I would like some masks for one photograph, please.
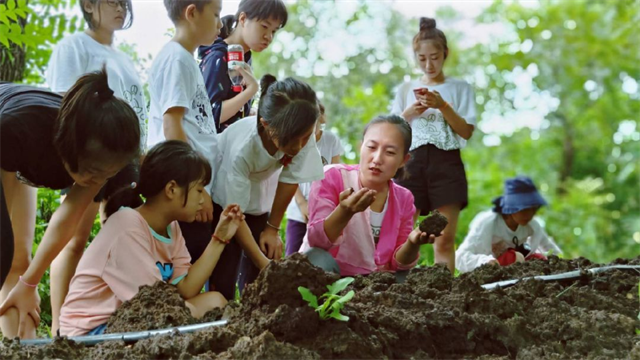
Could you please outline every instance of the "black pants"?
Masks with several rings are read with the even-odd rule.
[[[246,285],[254,281],[257,277],[259,273],[259,269],[253,265],[252,261],[244,253],[235,238],[224,249],[216,266],[210,278],[209,283],[228,300],[234,299],[235,295],[236,283],[241,294]],[[186,223],[180,222],[180,226],[189,252],[192,258],[192,264],[202,255],[208,244],[223,211],[222,207],[215,203],[213,203],[214,210],[212,223],[198,223],[200,222]],[[258,242],[261,232],[265,229],[269,214],[260,215],[251,215],[245,214],[245,220],[250,229],[254,239]]]
[[[0,260],[0,286],[1,288],[10,270],[14,254],[14,239],[11,222],[4,192],[1,181],[0,182]]]

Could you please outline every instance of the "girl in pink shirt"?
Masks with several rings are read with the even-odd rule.
[[[313,183],[309,197],[309,220],[308,231],[300,251],[306,254],[312,263],[328,271],[334,271],[344,276],[370,273],[376,271],[402,271],[411,269],[418,261],[420,245],[435,242],[434,235],[428,236],[417,228],[413,230],[413,217],[416,211],[412,194],[406,189],[394,183],[391,178],[408,162],[411,142],[411,128],[405,120],[396,115],[379,117],[370,122],[365,129],[361,148],[359,165],[333,165],[325,167],[325,179]]]
[[[134,296],[141,285],[150,285],[159,280],[174,284],[194,317],[198,318],[215,307],[223,307],[227,302],[219,292],[199,293],[216,265],[224,248],[244,220],[244,215],[237,204],[229,204],[223,212],[211,240],[200,258],[192,265],[178,221],[193,222],[198,211],[202,209],[204,187],[210,181],[212,171],[208,161],[190,147],[187,143],[175,140],[161,143],[152,148],[146,156],[140,170],[140,180],[134,190],[138,201],[140,194],[146,199],[145,203],[135,209],[123,208],[111,215],[113,202],[120,201],[127,196],[113,196],[107,206],[108,220],[81,259],[70,285],[70,289],[61,310],[60,323],[60,334],[70,336],[103,334],[109,317],[120,305]],[[237,237],[241,245],[247,240],[253,241],[249,233],[244,233],[240,230]],[[131,191],[125,190],[116,195],[127,195]]]

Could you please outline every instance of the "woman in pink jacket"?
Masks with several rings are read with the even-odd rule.
[[[309,226],[300,251],[305,253],[311,262],[327,271],[333,271],[344,276],[368,274],[377,271],[395,272],[401,282],[418,260],[420,245],[434,242],[435,238],[413,228],[413,218],[416,210],[413,197],[410,191],[394,183],[392,179],[398,170],[404,166],[409,159],[409,150],[411,143],[411,128],[405,120],[397,116],[380,116],[369,123],[365,129],[358,166],[341,164],[325,166],[325,179],[313,183],[309,197]]]

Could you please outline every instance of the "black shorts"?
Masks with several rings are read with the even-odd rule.
[[[420,147],[410,152],[411,158],[405,166],[405,179],[396,178],[395,182],[411,191],[414,196],[416,208],[421,210],[421,215],[427,215],[429,211],[439,208],[446,205],[460,204],[460,211],[468,205],[468,187],[465,170],[460,154],[460,150],[451,150],[447,151],[439,149],[431,144]]]

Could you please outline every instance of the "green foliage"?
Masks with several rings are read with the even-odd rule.
[[[637,125],[637,115],[640,111],[638,84],[640,80],[639,43],[635,37],[640,31],[640,9],[638,1],[580,1],[576,2],[546,1],[535,7],[525,7],[519,4],[497,1],[479,17],[479,25],[501,23],[509,30],[489,43],[476,46],[466,51],[459,68],[476,87],[477,102],[483,116],[479,126],[480,130],[487,129],[493,117],[501,118],[499,133],[484,135],[499,139],[500,146],[480,146],[481,134],[476,135],[463,155],[469,176],[470,205],[459,221],[462,235],[466,232],[466,225],[479,210],[489,207],[491,198],[501,194],[503,178],[522,173],[531,175],[551,205],[539,214],[567,257],[584,256],[596,261],[604,262],[637,253],[640,230],[640,206],[638,199],[640,140]],[[525,121],[516,117],[536,113],[541,114],[542,122]]]
[[[566,257],[585,256],[599,263],[636,253],[640,237],[640,202],[638,198],[640,137],[637,121],[640,110],[640,92],[634,87],[640,79],[639,43],[632,35],[640,33],[639,1],[545,1],[534,7],[497,1],[476,19],[479,32],[485,24],[504,28],[497,36],[485,36],[486,41],[470,48],[460,48],[464,35],[456,30],[460,18],[452,8],[438,8],[436,16],[449,41],[450,54],[445,65],[446,75],[465,79],[474,85],[479,113],[477,130],[462,153],[469,184],[469,206],[459,215],[456,245],[462,241],[474,216],[490,207],[492,198],[501,195],[505,178],[521,174],[530,175],[550,204],[539,213],[549,233],[564,251]],[[417,21],[407,19],[384,3],[354,2],[348,7],[337,7],[334,2],[300,1],[289,7],[290,21],[267,50],[254,56],[255,73],[268,72],[281,77],[294,75],[310,83],[322,98],[327,110],[328,127],[340,135],[346,147],[345,162],[357,162],[362,131],[365,124],[378,114],[387,112],[397,86],[407,77],[417,78],[420,74],[415,65],[410,41],[417,28]],[[420,264],[431,264],[433,257],[432,246],[424,245]],[[339,43],[340,47],[325,42],[328,37]],[[361,40],[368,37],[377,39],[373,43]]]
[[[69,17],[65,12],[78,5],[76,0],[28,0],[9,0],[4,4],[0,4],[0,44],[8,49],[11,43],[24,47],[27,54],[27,59],[24,82],[31,84],[39,84],[44,82],[43,74],[50,57],[53,45],[59,41],[66,34],[73,33],[82,28],[83,19],[77,15]],[[4,56],[9,57],[0,59],[0,63],[4,64],[13,61],[9,52],[2,52]]]
[[[320,306],[317,297],[308,289],[302,286],[298,287],[298,290],[302,296],[303,300],[308,302],[310,307],[314,308],[318,313],[320,318],[324,320],[331,318],[342,321],[348,321],[350,318],[340,313],[340,312],[346,303],[352,299],[355,294],[353,290],[342,296],[337,295],[343,290],[355,279],[351,277],[347,277],[341,279],[330,285],[327,285],[328,291],[319,298],[326,300]]]

